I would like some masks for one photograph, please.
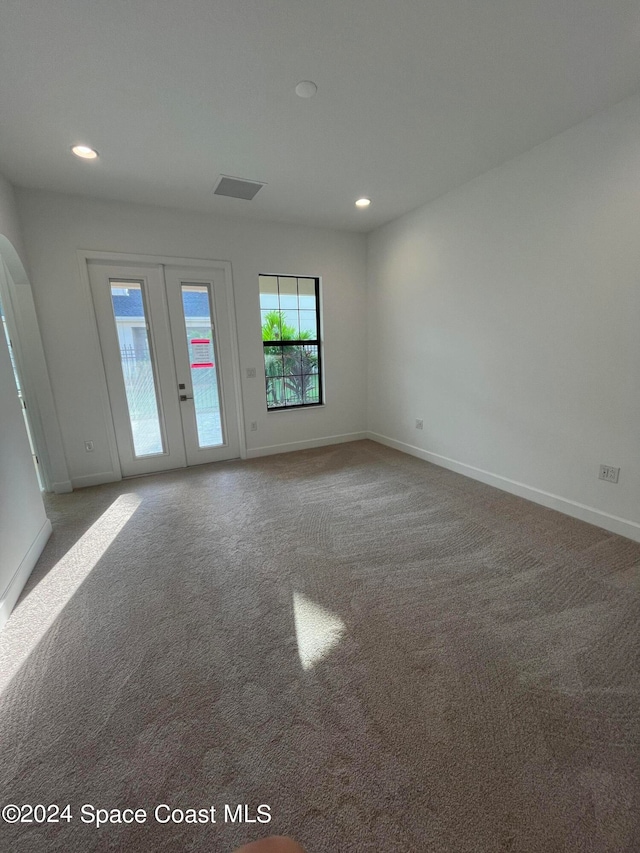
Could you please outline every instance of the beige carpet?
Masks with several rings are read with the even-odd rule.
[[[640,851],[640,545],[367,441],[251,461],[221,464],[91,489],[51,499],[52,539],[14,615],[0,637],[5,688],[0,715],[0,803],[71,804],[73,820],[57,824],[0,825],[0,851],[225,851],[269,832],[293,834],[313,853],[501,851],[505,852]],[[146,824],[94,827],[79,820],[83,803],[105,808],[145,808]],[[217,807],[216,824],[176,825],[156,823],[153,808],[163,803],[179,809]],[[260,803],[271,806],[270,825],[224,823],[224,804],[246,804],[251,818]]]

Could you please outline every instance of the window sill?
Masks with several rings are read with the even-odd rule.
[[[303,406],[296,406],[277,408],[267,408],[267,414],[276,414],[307,411],[321,409],[326,407],[326,402],[321,404],[314,404]]]

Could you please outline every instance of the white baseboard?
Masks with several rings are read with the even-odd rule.
[[[251,449],[247,449],[247,458],[255,458],[263,456],[296,451],[366,439],[370,435],[365,432],[358,432],[356,433],[344,434],[303,441],[299,441],[282,444],[260,447]]]
[[[369,439],[469,477],[544,506],[636,541],[640,541],[640,523],[618,517],[588,506],[484,470],[373,432],[365,434]]]
[[[5,625],[23,589],[52,532],[52,524],[47,518],[11,579],[0,600],[0,629]]]
[[[53,483],[51,487],[52,492],[56,494],[71,493],[73,490],[72,482],[69,480],[65,481]]]
[[[95,474],[76,477],[72,478],[71,483],[74,489],[100,485],[113,482],[117,482],[122,479],[112,471],[100,472]]]

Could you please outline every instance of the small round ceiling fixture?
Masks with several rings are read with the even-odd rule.
[[[74,145],[71,149],[74,154],[79,158],[92,160],[98,158],[98,152],[90,147],[83,145]]]
[[[355,202],[355,205],[360,208],[364,208],[368,207],[371,203],[371,199],[364,197],[362,197]]]
[[[311,98],[316,94],[317,90],[317,86],[314,82],[310,81],[301,81],[295,86],[295,91],[298,96],[302,98]]]

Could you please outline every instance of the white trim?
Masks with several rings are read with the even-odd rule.
[[[94,474],[80,476],[72,478],[71,483],[73,489],[82,488],[93,486],[102,485],[108,483],[117,482],[123,479],[123,476],[118,476],[112,471],[107,471]]]
[[[71,480],[65,481],[52,483],[51,486],[53,493],[58,494],[69,493],[73,491],[73,488]]]
[[[59,422],[34,302],[32,288],[23,267],[16,269],[15,264],[21,264],[17,258],[12,269],[5,247],[10,245],[7,240],[4,247],[0,241],[0,291],[5,290],[3,301],[15,359],[27,409],[27,416],[38,461],[39,475],[44,491],[53,491],[56,477],[68,478],[68,469]]]
[[[5,625],[24,587],[44,548],[52,532],[51,521],[47,518],[3,593],[0,599],[0,629]]]
[[[38,399],[31,386],[28,368],[21,343],[20,322],[21,314],[15,302],[17,296],[13,279],[6,264],[0,254],[0,301],[3,305],[13,359],[24,402],[32,452],[36,454],[37,461],[38,477],[43,491],[51,491],[50,461],[42,427],[42,419],[38,403]],[[28,340],[29,336],[23,336]]]
[[[249,449],[247,451],[247,458],[256,458],[264,456],[314,448],[366,439],[371,436],[366,432],[358,432],[347,434],[337,435],[314,439],[292,442]]]
[[[240,459],[247,459],[246,431],[243,402],[244,398],[240,359],[240,352],[234,289],[232,275],[232,267],[230,262],[216,262],[222,265],[225,279],[227,298],[227,314],[231,339],[233,381],[235,385],[235,396],[239,441]]]
[[[88,265],[89,261],[93,259],[108,260],[108,253],[91,253],[76,251],[81,284],[84,295],[84,311],[93,339],[93,351],[100,354],[100,365],[101,369],[97,383],[102,407],[103,420],[105,425],[108,445],[112,468],[109,474],[110,479],[102,482],[112,482],[122,479],[122,475],[117,447],[115,430],[105,371],[104,362],[91,290]],[[85,478],[72,478],[74,488],[77,481]],[[106,254],[107,257],[98,258],[93,256]]]
[[[369,432],[365,435],[371,440],[398,450],[510,493],[612,532],[640,542],[640,523],[621,518],[580,503],[487,471],[373,432]]]
[[[206,259],[198,259],[169,256],[124,253],[83,250],[77,250],[77,255],[85,261],[104,261],[109,262],[147,265],[151,264],[187,267],[229,269],[231,265],[229,261]]]

